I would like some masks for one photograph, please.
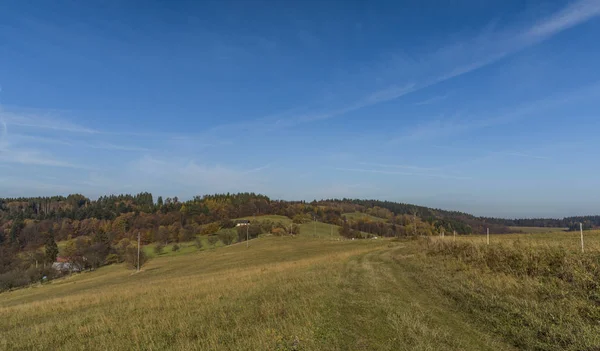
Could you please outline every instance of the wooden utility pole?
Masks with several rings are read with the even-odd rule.
[[[583,230],[582,223],[580,223],[580,229],[581,245],[581,250],[583,254],[584,252],[584,245]]]
[[[138,244],[137,261],[137,272],[141,271],[140,270],[140,233],[138,230]]]
[[[456,239],[456,230],[454,230],[453,233],[453,241],[457,240]]]
[[[487,244],[488,246],[490,242],[489,233],[489,228],[487,228]]]
[[[249,246],[249,224],[250,223],[246,224],[247,230],[247,249]]]
[[[316,216],[313,216],[314,222],[314,234],[315,238],[317,236],[316,231]]]

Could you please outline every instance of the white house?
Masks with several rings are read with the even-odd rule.
[[[246,226],[250,225],[250,221],[248,220],[238,220],[236,224],[236,227],[242,226]]]

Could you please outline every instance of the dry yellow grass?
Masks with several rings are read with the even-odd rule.
[[[507,244],[515,241],[519,241],[524,244],[538,246],[561,246],[568,250],[581,251],[580,231],[569,232],[563,231],[549,231],[547,232],[540,232],[512,234],[490,234],[490,244],[501,243]],[[600,230],[591,230],[589,231],[584,231],[584,246],[586,251],[595,252],[600,251]],[[478,243],[486,243],[487,240],[486,235],[474,235],[462,236],[458,235],[456,239]],[[453,240],[452,235],[448,235],[443,238],[446,240]]]
[[[417,241],[364,240],[344,241],[316,239],[301,235],[296,237],[268,237],[252,240],[248,250],[245,243],[230,246],[155,258],[138,275],[119,265],[104,267],[95,272],[81,274],[47,284],[0,294],[0,350],[375,350],[506,350],[514,348],[536,348],[535,334],[512,335],[510,330],[527,331],[514,316],[521,311],[534,322],[543,321],[549,309],[560,312],[560,307],[538,301],[540,282],[481,272],[452,259],[428,256]],[[527,235],[492,235],[491,243],[519,241],[542,245],[563,245],[578,250],[578,235],[573,232]],[[599,232],[586,232],[589,250],[598,250]],[[489,305],[482,292],[503,291],[492,300],[504,310],[487,310],[497,305]],[[485,236],[457,237],[457,240],[483,243]],[[564,306],[589,306],[582,300],[569,300]],[[586,339],[583,345],[593,344],[593,339]]]
[[[467,317],[455,311],[442,299],[420,288],[414,272],[406,271],[395,257],[408,249],[405,245],[382,240],[344,241],[318,240],[304,237],[288,238],[269,237],[252,241],[249,250],[243,244],[188,254],[154,259],[137,275],[121,266],[111,266],[44,285],[0,294],[0,349],[25,350],[357,350],[467,349],[508,349],[506,345],[469,324]]]

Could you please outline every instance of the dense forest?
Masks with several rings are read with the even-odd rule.
[[[340,234],[346,238],[364,237],[364,234],[393,237],[450,233],[455,231],[459,234],[482,234],[488,227],[492,233],[510,233],[509,226],[546,226],[575,228],[582,221],[587,229],[600,225],[600,216],[566,218],[561,220],[549,219],[522,219],[512,220],[478,217],[468,214],[388,201],[345,199],[332,199],[310,202],[273,200],[264,195],[248,193],[196,196],[188,201],[181,201],[176,197],[164,199],[145,192],[135,195],[111,195],[92,200],[80,194],[64,196],[25,198],[0,198],[0,291],[43,279],[50,279],[62,273],[51,267],[58,257],[77,269],[93,269],[105,264],[125,262],[135,266],[137,257],[134,253],[135,243],[139,234],[142,244],[189,242],[201,235],[210,236],[226,244],[246,240],[246,234],[236,233],[233,219],[250,216],[277,215],[289,217],[296,224],[288,227],[277,223],[264,222],[248,227],[249,237],[253,238],[264,233],[279,235],[297,233],[297,224],[313,220],[340,226]],[[358,219],[348,219],[344,214],[357,212],[366,214]],[[57,242],[65,242],[60,251]],[[218,233],[228,233],[217,238]],[[370,220],[376,216],[379,220]]]

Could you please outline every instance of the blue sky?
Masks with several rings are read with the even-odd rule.
[[[262,192],[274,198],[309,200],[334,197],[376,198],[465,211],[479,215],[518,217],[599,214],[600,165],[598,161],[600,120],[600,0],[568,1],[458,1],[446,4],[438,1],[284,1],[189,1],[134,2],[110,1],[2,2],[0,12],[0,196],[22,196],[82,193],[93,198],[105,194],[150,191],[155,195],[187,197],[204,193],[248,191]]]

